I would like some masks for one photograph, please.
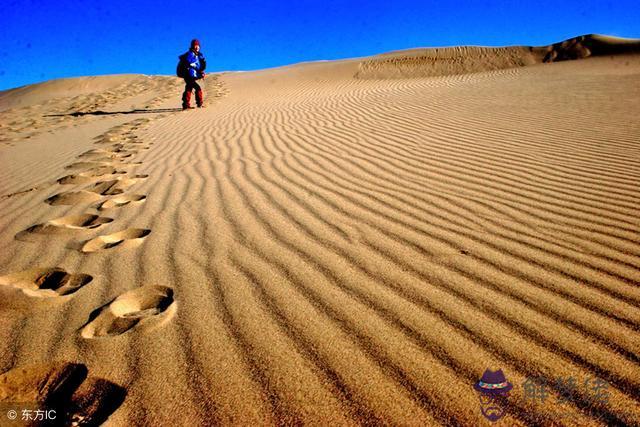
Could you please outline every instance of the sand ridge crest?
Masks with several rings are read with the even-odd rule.
[[[640,53],[640,40],[617,38],[591,34],[580,36],[547,46],[534,46],[491,47],[465,46],[406,50],[387,53],[361,60],[355,77],[361,79],[406,78],[445,76],[484,72],[529,66],[536,64],[588,58],[592,56],[614,55],[629,53]]]

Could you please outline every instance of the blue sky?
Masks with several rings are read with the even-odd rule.
[[[2,11],[0,18],[0,90],[61,77],[125,73],[136,73],[173,75],[178,55],[186,50],[192,37],[200,38],[202,50],[207,58],[209,71],[258,69],[312,60],[335,59],[370,55],[403,48],[461,45],[543,45],[586,33],[600,33],[618,36],[640,38],[640,6],[638,1],[477,1],[359,1],[308,0],[288,1],[188,1],[136,0],[86,1],[18,1],[0,0]]]

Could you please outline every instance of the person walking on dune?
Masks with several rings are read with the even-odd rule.
[[[196,38],[191,41],[190,49],[185,53],[179,56],[179,61],[177,69],[177,75],[185,80],[185,90],[182,97],[182,104],[183,110],[191,108],[190,104],[192,92],[195,89],[196,103],[199,108],[203,106],[203,93],[201,87],[196,81],[205,77],[206,60],[204,56],[200,51],[200,43]]]

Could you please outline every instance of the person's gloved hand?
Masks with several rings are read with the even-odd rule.
[[[204,79],[206,74],[203,70],[201,73],[201,78],[203,78]]]

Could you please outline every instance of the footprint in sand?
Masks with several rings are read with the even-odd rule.
[[[94,202],[102,198],[99,194],[89,191],[79,191],[75,192],[65,192],[59,193],[46,199],[45,202],[53,206],[62,205],[74,205],[82,203],[89,203]]]
[[[78,174],[74,174],[68,175],[57,180],[58,183],[64,185],[86,183],[91,181],[96,178],[105,176],[110,175],[119,175],[126,174],[126,172],[118,170],[116,168],[109,166],[105,166],[103,167],[95,168],[87,170]]]
[[[140,241],[152,232],[148,229],[130,228],[122,231],[107,235],[100,236],[85,242],[80,248],[80,252],[89,253],[111,248],[118,246],[128,241]]]
[[[110,223],[114,219],[91,214],[83,214],[79,215],[72,215],[63,217],[48,221],[45,223],[34,225],[15,235],[16,240],[28,240],[28,237],[34,234],[42,234],[46,235],[62,233],[71,230],[84,230],[97,228],[104,224]]]
[[[26,406],[32,408],[33,416],[36,420],[36,412],[50,414],[53,409],[56,415],[55,423],[33,421],[27,425],[94,426],[102,425],[109,417],[125,400],[127,393],[125,388],[104,378],[89,376],[87,365],[62,361],[48,362],[25,365],[20,365],[0,375],[0,404],[5,412],[8,409],[19,410],[26,405],[15,402],[29,402]],[[3,425],[25,425],[21,420],[16,423],[3,423]]]
[[[96,208],[101,211],[104,210],[121,207],[133,203],[143,202],[146,200],[146,196],[142,195],[134,194],[128,195],[123,195],[112,198],[97,205]]]
[[[123,193],[126,189],[133,185],[140,180],[147,178],[144,176],[139,174],[140,178],[121,178],[112,180],[104,181],[99,181],[84,190],[92,192],[102,195],[115,195]]]
[[[60,268],[38,268],[7,275],[0,277],[0,285],[7,286],[22,290],[22,292],[30,296],[41,297],[53,297],[71,294],[92,280],[92,276],[85,274],[71,274]]]
[[[116,336],[124,333],[137,325],[141,326],[167,310],[172,315],[175,311],[175,307],[172,288],[159,285],[147,285],[127,292],[119,296],[109,303],[95,310],[91,314],[88,322],[80,329],[80,334],[83,338],[90,339],[94,338]]]
[[[126,161],[122,158],[120,158],[116,156],[110,156],[101,155],[103,156],[98,156],[91,159],[91,162],[105,164],[118,164],[123,163]]]
[[[89,202],[95,202],[105,196],[122,194],[125,190],[140,180],[146,179],[148,175],[138,174],[140,175],[134,175],[130,178],[121,178],[105,181],[99,181],[88,187],[83,190],[66,192],[59,193],[46,199],[45,202],[51,205],[72,205]],[[74,174],[60,179],[66,183],[78,179]]]
[[[114,150],[102,149],[90,149],[77,156],[77,158],[82,159],[86,159],[91,160],[92,158],[99,157],[107,155],[109,155],[115,152]]]
[[[96,148],[88,150],[83,153],[77,157],[89,157],[93,155],[97,155],[99,154],[103,155],[116,153],[125,148],[123,143],[112,143],[109,147],[101,148]]]
[[[114,156],[119,159],[123,159],[130,158],[135,155],[138,154],[139,150],[130,148],[123,148],[113,153],[112,156]]]
[[[100,150],[99,152],[95,152],[91,153],[87,152],[80,155],[77,157],[80,159],[96,162],[101,162],[118,161],[118,160],[132,157],[135,154],[125,151],[126,150],[114,151]]]
[[[137,141],[139,137],[128,135],[130,136],[118,135],[110,135],[108,136],[104,136],[96,138],[95,144],[102,144],[123,143]]]
[[[103,162],[87,161],[84,161],[80,162],[76,162],[72,164],[65,166],[65,169],[85,169],[96,168],[100,167],[111,166],[112,165],[108,162]]]
[[[145,174],[135,174],[127,177],[123,176],[110,180],[97,182],[92,186],[84,189],[86,190],[96,192],[102,195],[110,195],[119,194],[136,183],[147,179],[149,175]]]
[[[112,222],[113,218],[101,217],[97,215],[89,214],[82,214],[80,215],[72,215],[59,218],[49,221],[48,223],[55,226],[76,229],[91,229],[99,227],[100,225]]]

